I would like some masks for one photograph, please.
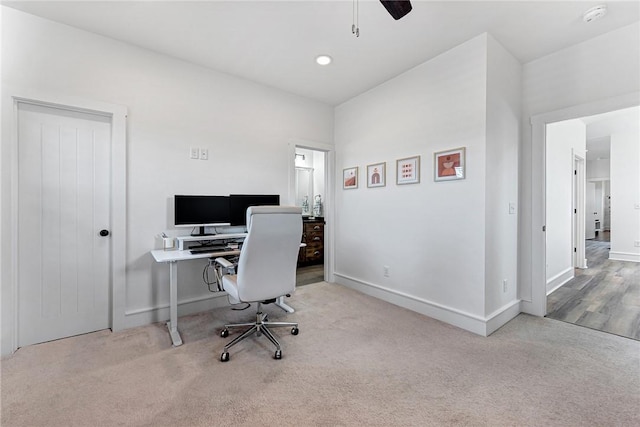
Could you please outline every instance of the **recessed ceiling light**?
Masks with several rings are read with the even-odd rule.
[[[316,57],[316,62],[320,65],[328,65],[332,62],[332,58],[330,56],[326,55],[320,55]]]
[[[583,15],[583,21],[587,23],[597,20],[603,17],[607,14],[607,5],[600,5],[589,9]]]

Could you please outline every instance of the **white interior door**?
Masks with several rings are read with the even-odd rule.
[[[110,228],[110,214],[111,122],[109,117],[20,102],[18,106],[18,347],[107,328],[110,326],[110,235],[102,236]]]
[[[576,268],[587,268],[586,252],[585,231],[585,159],[575,154],[574,155],[574,169],[573,194],[573,233],[572,237],[573,243],[573,266]]]
[[[586,182],[585,205],[586,203],[585,212],[585,239],[595,239],[595,221],[598,217],[597,207],[596,200],[596,187],[595,183],[591,182]]]

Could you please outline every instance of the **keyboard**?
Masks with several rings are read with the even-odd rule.
[[[190,253],[193,254],[206,253],[221,252],[225,252],[231,250],[223,246],[208,246],[206,247],[194,248],[190,249]]]

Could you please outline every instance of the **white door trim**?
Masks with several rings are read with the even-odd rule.
[[[546,268],[545,233],[543,229],[546,223],[545,160],[546,145],[545,130],[547,124],[565,120],[573,119],[636,106],[640,105],[640,92],[632,92],[627,94],[578,105],[546,113],[531,116],[532,137],[531,174],[531,259],[524,262],[531,261],[531,275],[530,279],[531,291],[531,301],[521,300],[521,311],[538,316],[544,316],[546,312]]]
[[[18,128],[18,103],[27,103],[106,116],[111,118],[111,223],[110,227],[112,240],[111,255],[111,309],[110,324],[112,329],[116,331],[124,328],[126,301],[126,128],[127,108],[123,106],[79,98],[30,90],[17,90],[8,88],[5,93],[10,93],[13,110],[10,147],[11,155],[11,195],[10,230],[11,252],[11,289],[9,293],[2,289],[3,298],[2,309],[10,311],[13,324],[11,328],[3,328],[4,331],[11,330],[12,337],[2,337],[3,353],[7,352],[5,345],[10,345],[11,353],[17,349],[18,325],[18,279],[17,275],[18,267]]]

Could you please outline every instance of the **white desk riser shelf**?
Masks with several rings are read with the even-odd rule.
[[[186,242],[222,240],[244,238],[247,236],[247,233],[232,233],[230,234],[218,234],[202,236],[190,236],[192,235],[184,236],[179,236],[175,238],[178,242],[178,250],[185,250],[184,243]]]

